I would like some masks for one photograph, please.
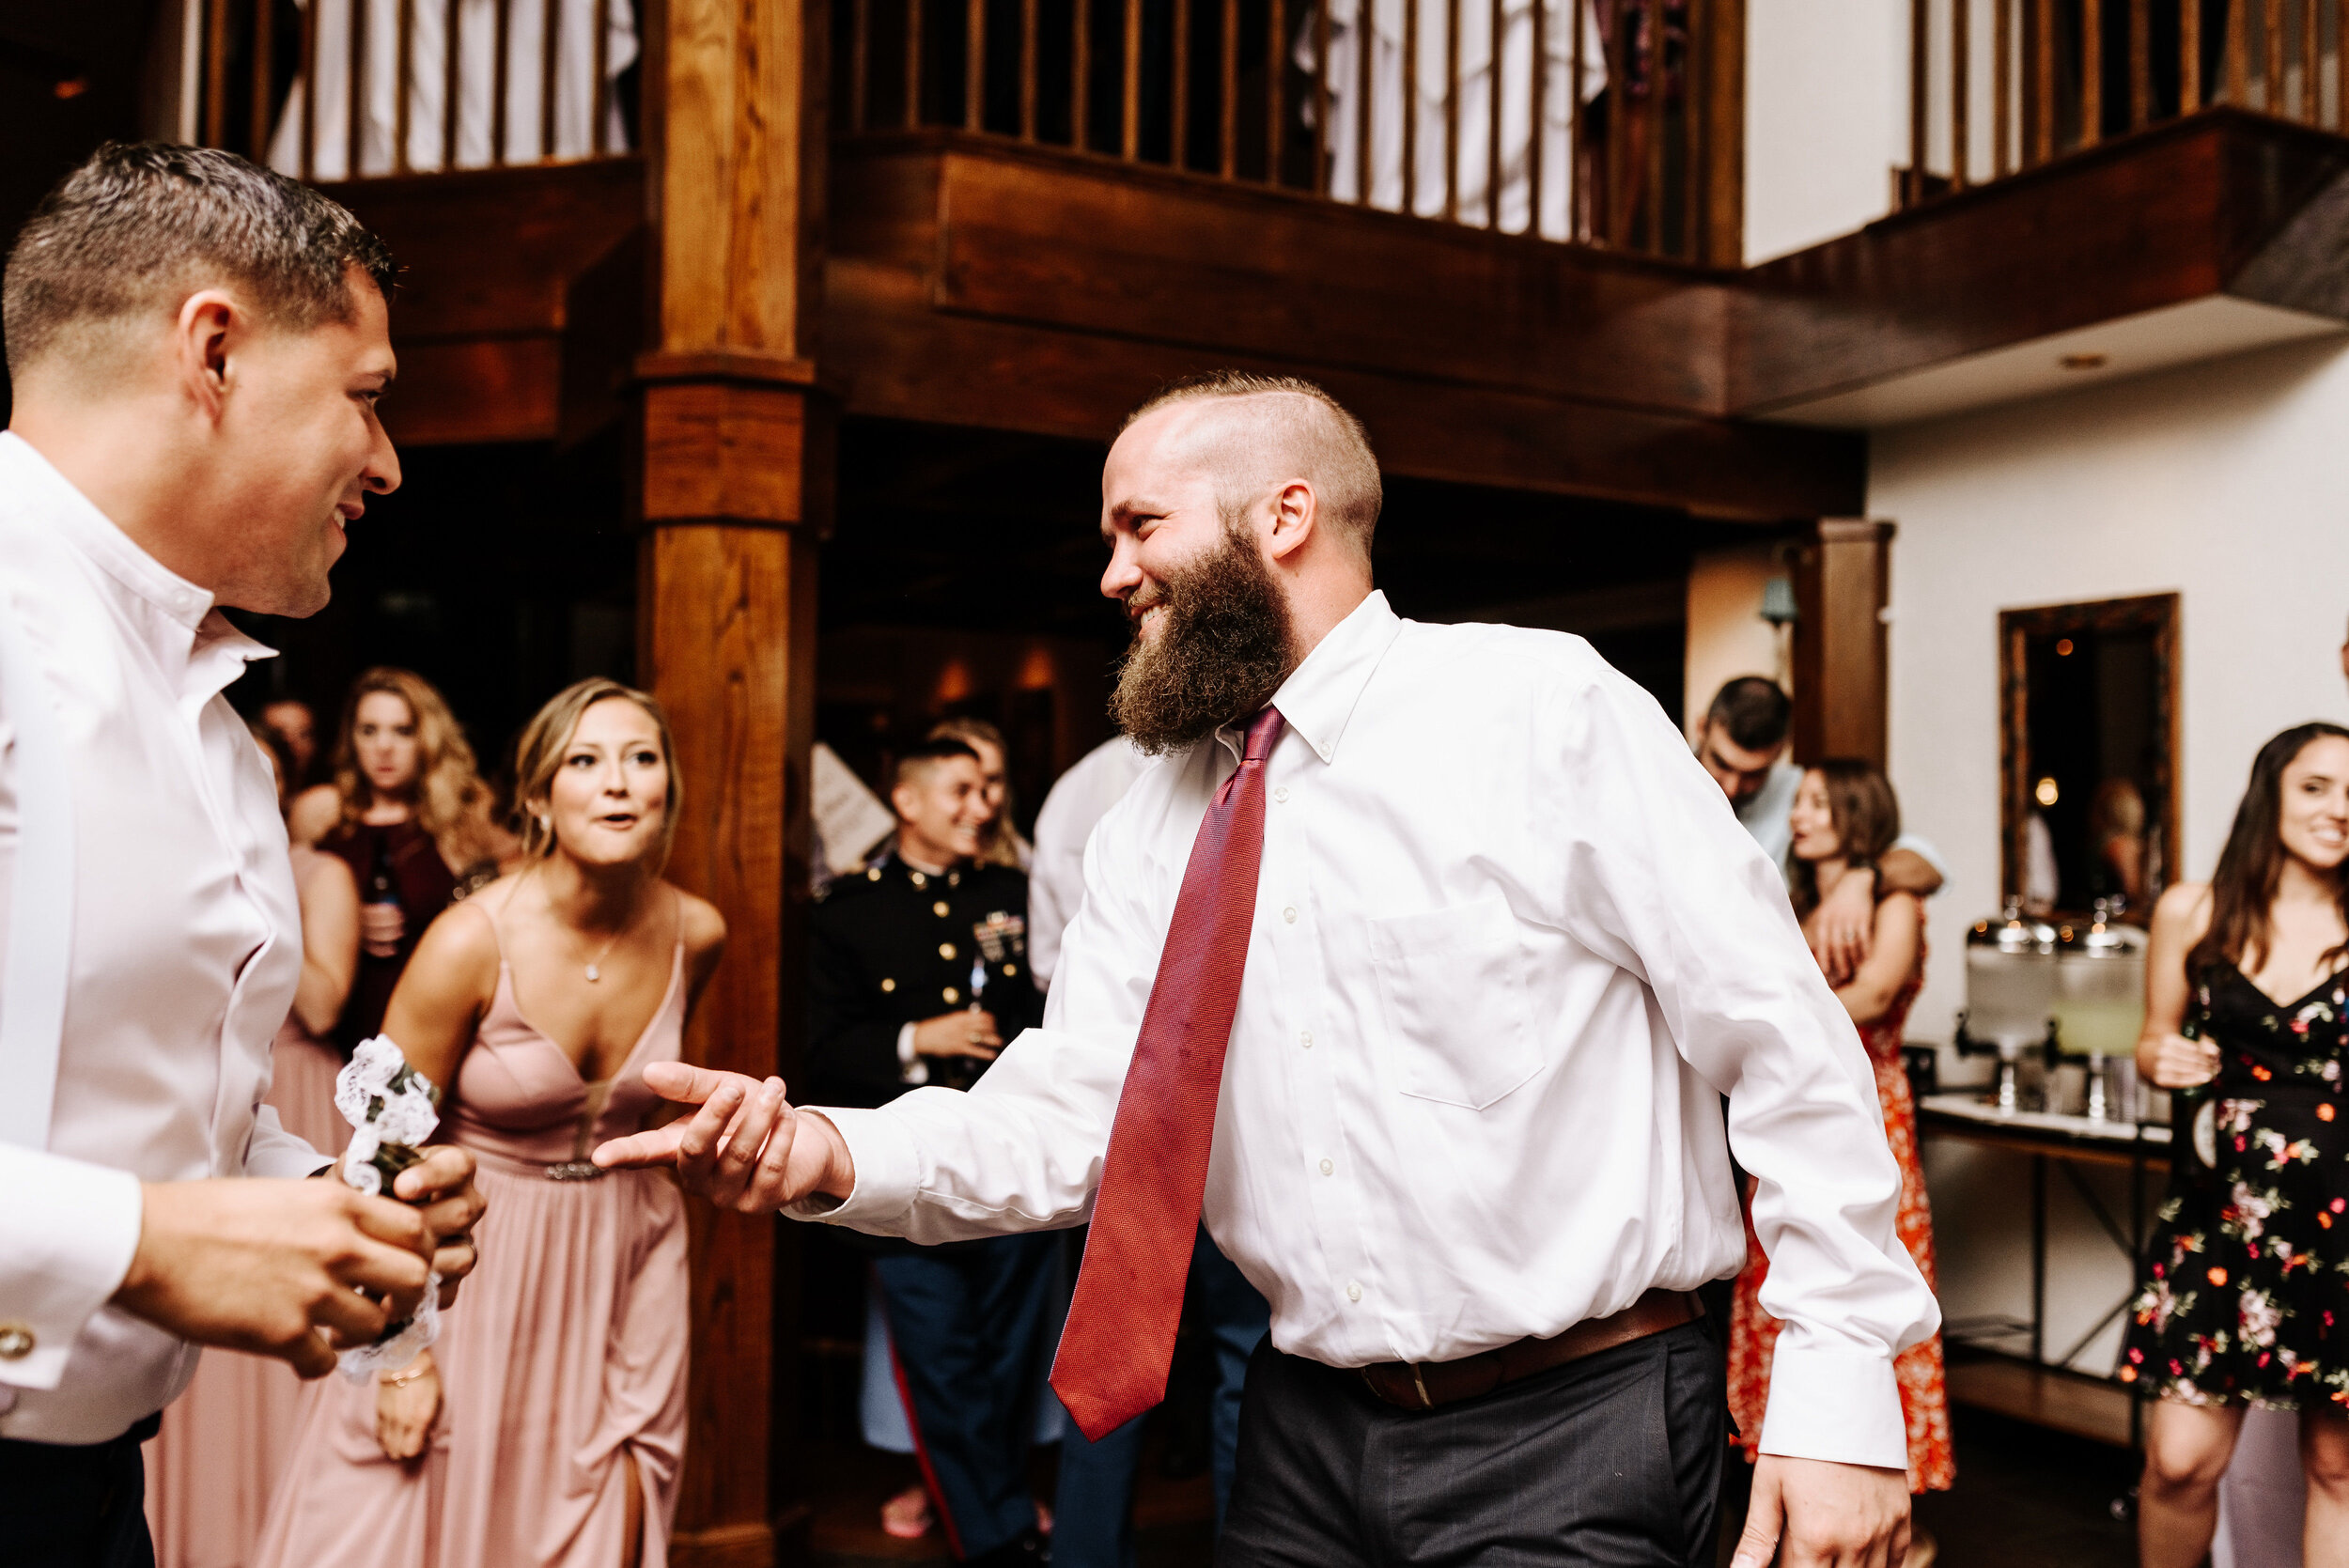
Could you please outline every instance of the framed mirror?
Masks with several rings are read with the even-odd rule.
[[[2144,924],[2160,891],[2178,876],[2177,713],[2180,598],[2175,593],[2006,611],[1999,613],[2003,893],[2036,912],[2086,913],[2099,898],[2112,899],[2131,923]]]

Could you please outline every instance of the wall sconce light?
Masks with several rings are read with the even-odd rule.
[[[1759,615],[1775,629],[1781,629],[1797,621],[1798,614],[1793,585],[1789,577],[1778,576],[1766,580],[1764,585]]]

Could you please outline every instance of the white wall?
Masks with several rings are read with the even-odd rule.
[[[2182,594],[2182,872],[2209,876],[2258,746],[2276,731],[2308,719],[2349,716],[2340,660],[2349,580],[2349,349],[2333,342],[2292,346],[2015,407],[1879,432],[1871,442],[1870,514],[1898,522],[1892,559],[1890,768],[1907,826],[1934,840],[1949,861],[1951,882],[1931,906],[1928,983],[1908,1021],[1911,1039],[1947,1042],[1963,995],[1963,940],[1968,924],[1994,909],[1999,892],[1997,615],[2001,609],[2175,590]],[[2027,1174],[2020,1157],[1933,1140],[1926,1154],[1947,1315],[2023,1314],[2029,1300]],[[2129,1289],[2130,1264],[2100,1237],[2062,1181],[2052,1181],[2047,1352],[2066,1349]],[[2077,1363],[2085,1371],[2109,1369],[2120,1331],[2106,1328]],[[2125,1212],[2124,1183],[2108,1172],[2095,1180],[2113,1214]]]
[[[1684,726],[1693,737],[1713,697],[1729,679],[1751,674],[1779,679],[1791,690],[1789,672],[1781,667],[1781,634],[1759,615],[1766,582],[1786,572],[1774,547],[1701,552],[1692,562],[1687,590],[1687,643],[1684,668]]]
[[[1753,264],[1854,230],[1890,210],[1892,165],[1905,160],[1907,88],[1907,0],[1750,0],[1747,20],[1747,109],[1745,259]]]

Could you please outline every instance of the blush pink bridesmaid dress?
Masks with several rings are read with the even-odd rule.
[[[666,997],[614,1079],[588,1085],[561,1048],[522,1016],[503,957],[495,998],[458,1071],[456,1105],[443,1131],[475,1155],[488,1210],[476,1232],[481,1260],[447,1314],[435,1350],[444,1402],[426,1454],[408,1464],[386,1459],[375,1438],[376,1387],[331,1376],[304,1389],[292,1466],[276,1497],[255,1568],[609,1568],[622,1560],[630,1458],[642,1498],[642,1568],[664,1568],[685,1433],[689,1286],[682,1198],[664,1173],[638,1171],[586,1176],[585,1156],[599,1141],[640,1130],[662,1102],[642,1081],[646,1063],[678,1059],[687,1004],[681,921]]]
[[[245,1568],[252,1562],[275,1486],[288,1466],[302,1386],[290,1368],[275,1359],[207,1349],[186,1391],[164,1411],[159,1435],[146,1444],[147,1509],[159,1568]],[[314,1035],[290,1015],[273,1042],[272,1084],[266,1102],[276,1109],[283,1126],[324,1154],[339,1154],[350,1129],[334,1105],[334,1084],[343,1060],[331,1043]],[[304,846],[294,846],[290,852],[297,888],[305,893],[326,857]]]

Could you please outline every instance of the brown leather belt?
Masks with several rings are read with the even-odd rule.
[[[1586,1320],[1549,1339],[1528,1338],[1490,1350],[1446,1362],[1385,1362],[1358,1369],[1370,1392],[1386,1403],[1408,1410],[1429,1409],[1486,1394],[1502,1386],[1697,1319],[1703,1312],[1700,1298],[1692,1293],[1650,1289],[1627,1308],[1606,1318]]]

